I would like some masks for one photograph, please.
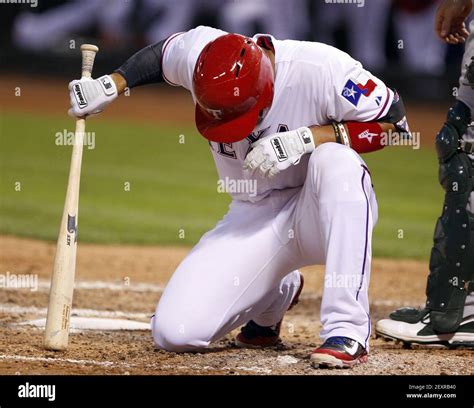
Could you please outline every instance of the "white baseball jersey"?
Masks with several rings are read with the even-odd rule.
[[[363,69],[362,65],[347,54],[333,47],[321,43],[287,40],[281,41],[269,36],[258,34],[253,39],[258,43],[260,37],[265,36],[270,38],[275,50],[276,75],[275,80],[275,92],[272,106],[263,120],[246,139],[236,143],[222,143],[210,142],[220,179],[241,180],[256,179],[257,192],[230,192],[232,198],[247,201],[257,201],[268,195],[271,191],[302,186],[307,172],[308,155],[304,156],[298,166],[293,166],[271,179],[261,177],[243,170],[243,162],[252,144],[260,138],[276,133],[295,129],[303,126],[326,125],[334,121],[354,121],[365,122],[379,119],[387,113],[393,101],[394,93],[379,79]],[[195,101],[192,80],[195,65],[201,51],[209,42],[228,33],[221,30],[200,26],[187,32],[175,34],[168,39],[163,48],[163,73],[166,80],[171,85],[184,87],[191,92]]]

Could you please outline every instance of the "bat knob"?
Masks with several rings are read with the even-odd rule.
[[[82,44],[80,48],[82,52],[87,51],[88,51],[96,53],[100,50],[99,49],[96,45],[90,44]]]
[[[97,46],[90,44],[84,44],[80,47],[82,54],[82,77],[90,78],[92,72],[95,56],[99,49]]]

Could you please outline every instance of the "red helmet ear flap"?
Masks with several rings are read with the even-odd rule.
[[[218,38],[210,43],[202,50],[195,67],[193,78],[193,89],[196,100],[196,124],[200,133],[209,140],[219,142],[237,142],[247,137],[255,127],[258,121],[260,112],[270,107],[273,100],[274,72],[272,62],[266,54],[252,39],[236,34],[229,34]]]

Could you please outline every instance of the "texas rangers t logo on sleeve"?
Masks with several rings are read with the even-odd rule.
[[[344,87],[342,92],[342,96],[352,104],[352,105],[357,106],[362,95],[366,97],[370,96],[377,86],[375,82],[370,78],[365,85],[361,84],[362,83],[357,83],[352,80],[348,80]]]

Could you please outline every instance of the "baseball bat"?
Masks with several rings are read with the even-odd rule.
[[[44,347],[49,350],[67,350],[68,343],[70,320],[74,287],[76,260],[79,193],[85,126],[85,118],[76,119],[75,136],[73,147],[66,196],[57,243],[49,297],[49,301],[44,338]],[[82,78],[91,78],[95,56],[98,51],[98,46],[83,43],[81,47],[82,59]]]

